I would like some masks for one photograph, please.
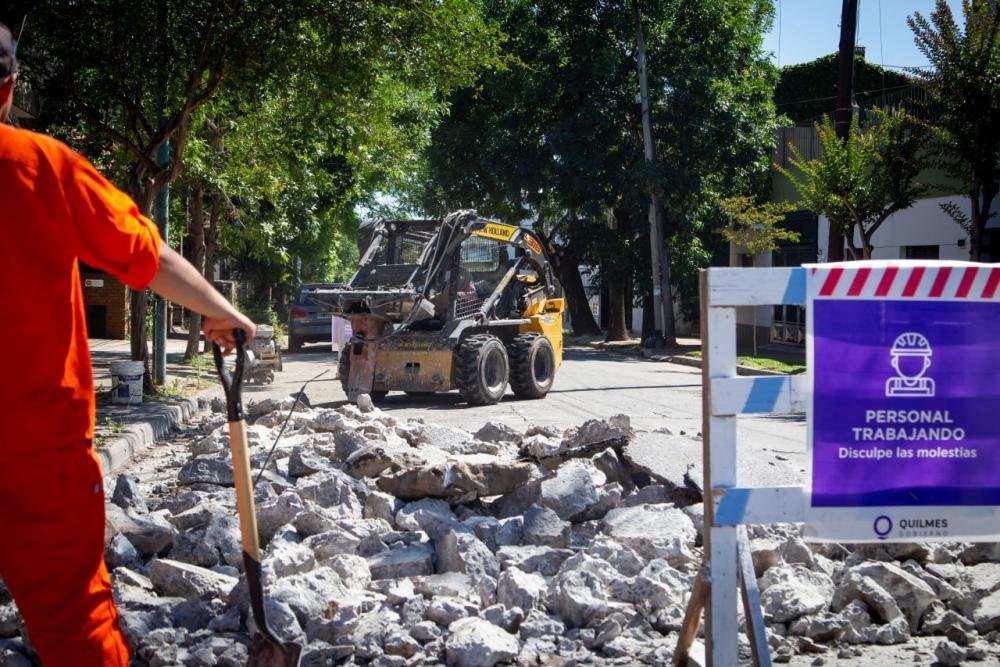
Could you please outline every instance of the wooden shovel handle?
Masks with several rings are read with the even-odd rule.
[[[253,490],[252,476],[249,458],[246,425],[244,420],[228,423],[236,496],[236,503],[239,520],[243,548],[246,554],[259,563],[261,559],[260,546]]]

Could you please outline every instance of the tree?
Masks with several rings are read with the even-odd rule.
[[[433,133],[431,146],[426,153],[428,182],[422,200],[427,211],[465,206],[515,223],[535,218],[553,240],[575,332],[596,330],[579,274],[579,265],[593,266],[596,282],[614,294],[612,321],[621,323],[628,304],[618,295],[632,292],[641,300],[651,294],[647,213],[649,191],[659,191],[664,207],[675,295],[690,316],[697,311],[697,270],[709,262],[706,246],[719,241],[709,228],[715,223],[714,202],[722,195],[765,188],[775,115],[771,100],[774,72],[762,52],[762,35],[772,13],[770,1],[671,0],[643,3],[643,26],[648,55],[654,138],[660,160],[654,170],[645,165],[637,95],[633,6],[625,0],[607,1],[503,0],[486,4],[487,17],[497,21],[506,35],[506,67],[485,72],[474,87],[458,91],[451,97],[451,114]],[[609,211],[614,218],[614,243],[608,243]]]
[[[735,196],[720,200],[719,205],[730,222],[719,231],[728,242],[746,249],[754,257],[758,254],[775,250],[781,241],[798,242],[800,237],[799,233],[780,226],[784,221],[786,215],[797,208],[789,202],[771,202],[757,203],[749,196]]]
[[[798,242],[801,234],[780,226],[784,221],[787,214],[795,210],[796,206],[787,202],[769,202],[757,203],[749,196],[733,196],[719,201],[719,207],[728,219],[728,224],[719,231],[729,243],[748,249],[752,265],[757,254],[774,251],[781,241]],[[757,357],[757,308],[753,308],[752,343],[753,355]]]
[[[833,53],[811,61],[781,68],[778,80],[774,90],[774,100],[777,112],[787,117],[795,124],[810,125],[817,121],[825,114],[829,114],[835,106],[837,79],[837,54]],[[902,73],[887,69],[867,62],[862,55],[855,55],[854,72],[855,101],[864,109],[876,103],[886,93],[893,93],[912,86],[915,82]]]
[[[280,87],[241,86],[224,90],[205,110],[192,155],[198,154],[195,170],[207,189],[223,202],[225,225],[220,239],[222,255],[252,289],[252,309],[262,322],[276,320],[275,305],[290,293],[283,287],[305,281],[324,281],[347,276],[353,268],[356,249],[354,238],[358,206],[369,203],[377,191],[391,189],[396,181],[405,179],[443,112],[446,96],[457,86],[471,84],[480,68],[495,62],[498,41],[493,27],[480,19],[477,3],[464,0],[424,2],[360,2],[335,22],[318,16],[301,23],[294,50],[273,65]],[[470,44],[477,44],[474,56],[469,53]]]
[[[53,0],[41,3],[30,15],[34,32],[24,56],[47,63],[48,71],[39,88],[45,100],[43,124],[69,141],[123,181],[125,189],[137,203],[140,212],[148,216],[157,193],[180,176],[192,115],[215,95],[226,77],[262,77],[269,59],[281,43],[281,36],[299,15],[276,1],[219,0],[208,4],[199,0],[159,0],[155,2],[113,2],[109,0],[82,3]],[[146,291],[135,291],[131,301],[131,339],[133,360],[146,360]],[[169,141],[170,152],[166,163],[156,160],[157,150]]]
[[[945,212],[969,234],[971,259],[976,262],[981,258],[983,237],[993,201],[1000,190],[1000,40],[1000,8],[991,0],[963,0],[964,32],[957,24],[950,8],[945,0],[938,0],[929,20],[918,12],[907,19],[917,46],[933,66],[933,70],[913,72],[919,81],[932,96],[941,111],[935,124],[936,135],[946,147],[944,164],[949,172],[967,184],[971,209],[969,215],[953,204],[941,205]]]
[[[806,207],[820,215],[824,215],[842,230],[852,259],[871,259],[871,238],[889,216],[910,206],[927,190],[916,178],[924,166],[920,154],[926,134],[922,127],[901,111],[885,111],[877,108],[872,110],[872,122],[861,132],[858,126],[858,116],[854,116],[846,142],[839,138],[828,116],[815,126],[823,157],[807,161],[796,147],[792,145],[791,169],[777,167],[794,185]],[[860,250],[855,246],[855,231],[861,242]]]
[[[495,59],[498,41],[493,27],[482,20],[475,0],[368,0],[281,2],[274,0],[163,0],[140,2],[47,0],[31,10],[32,37],[22,45],[23,58],[46,63],[38,83],[46,102],[41,127],[66,139],[122,184],[147,214],[158,190],[190,169],[182,188],[192,195],[191,216],[209,215],[207,228],[193,220],[189,226],[196,245],[205,229],[205,272],[211,271],[213,238],[267,293],[275,282],[292,278],[297,265],[321,275],[343,258],[334,239],[350,232],[356,205],[403,173],[426,143],[430,129],[441,117],[447,95],[456,87],[470,84],[481,66]],[[133,356],[146,355],[144,293],[133,302]],[[171,152],[166,165],[153,159],[157,149],[169,139]]]

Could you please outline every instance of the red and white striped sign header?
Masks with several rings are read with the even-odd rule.
[[[811,297],[817,299],[879,299],[898,300],[905,299],[924,300],[928,299],[989,301],[1000,300],[1000,265],[963,262],[940,261],[936,262],[895,260],[897,261],[865,261],[807,266]]]

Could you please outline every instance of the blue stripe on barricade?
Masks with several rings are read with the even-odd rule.
[[[713,523],[717,525],[734,526],[742,523],[745,512],[749,499],[751,488],[730,488],[725,490],[725,495],[722,496],[716,508]]]
[[[773,412],[776,404],[781,393],[785,388],[786,377],[760,377],[754,378],[751,389],[741,412],[745,414],[756,414]]]
[[[804,305],[806,301],[806,269],[801,268],[793,269],[790,277],[781,304]]]

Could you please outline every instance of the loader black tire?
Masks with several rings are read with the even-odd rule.
[[[464,340],[455,354],[456,383],[462,397],[470,404],[479,405],[490,405],[500,401],[508,385],[510,366],[506,349],[499,338],[490,334],[478,334],[470,336]]]
[[[343,392],[347,395],[348,389],[348,383],[350,372],[350,355],[349,346],[345,346],[340,352],[338,356],[338,374]],[[375,403],[384,399],[389,392],[382,390],[380,391],[371,391],[369,395]]]
[[[508,352],[511,366],[510,379],[511,388],[516,396],[523,399],[542,399],[548,392],[553,384],[556,368],[554,351],[551,343],[545,336],[538,334],[518,334],[510,343]]]

